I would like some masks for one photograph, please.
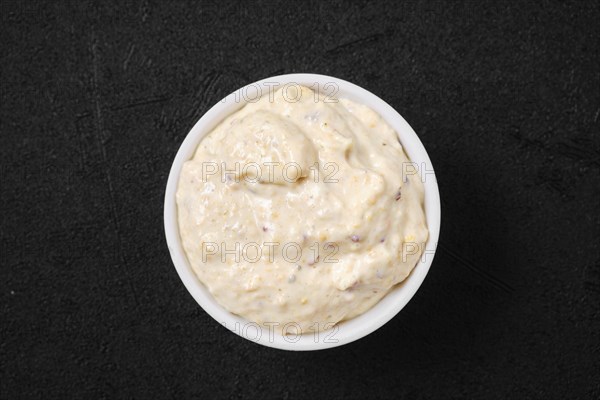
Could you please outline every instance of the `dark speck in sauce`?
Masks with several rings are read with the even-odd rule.
[[[401,199],[401,189],[399,188],[395,196],[395,200],[397,201]]]

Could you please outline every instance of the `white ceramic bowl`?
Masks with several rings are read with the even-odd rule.
[[[431,265],[439,235],[441,213],[438,186],[429,157],[419,138],[407,122],[387,103],[367,90],[341,79],[315,74],[291,74],[268,78],[248,85],[231,94],[215,105],[196,123],[183,142],[175,158],[169,176],[165,194],[164,219],[166,239],[173,262],[180,277],[189,292],[203,309],[217,321],[240,336],[263,345],[286,350],[316,350],[330,348],[346,344],[368,335],[390,320],[408,303],[422,283]],[[179,235],[177,217],[176,192],[180,172],[184,163],[192,157],[200,141],[224,118],[260,96],[267,95],[274,85],[299,84],[318,89],[325,94],[331,94],[335,91],[335,96],[364,104],[379,113],[397,133],[407,155],[418,168],[425,188],[425,207],[429,236],[422,258],[407,279],[395,287],[375,306],[360,316],[338,324],[336,328],[316,334],[312,332],[296,335],[283,336],[276,333],[273,327],[257,325],[231,313],[219,305],[202,283],[198,280],[187,260]]]

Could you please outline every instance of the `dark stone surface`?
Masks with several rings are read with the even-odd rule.
[[[1,69],[0,150],[1,159],[0,398],[238,398],[396,398],[545,399],[600,398],[600,184],[599,2],[533,4],[471,1],[466,3],[382,2],[289,5],[285,2],[222,4],[146,2],[97,6],[73,0],[59,4],[0,0]],[[167,174],[178,147],[191,127],[210,106],[240,86],[268,76],[294,72],[319,72],[353,81],[385,99],[406,118],[423,140],[437,171],[443,203],[442,231],[439,252],[420,291],[400,314],[377,332],[350,345],[323,352],[293,353],[264,348],[231,334],[206,314],[189,295],[174,270],[163,237],[162,206]]]

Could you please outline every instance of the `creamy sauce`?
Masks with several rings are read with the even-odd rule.
[[[423,206],[423,186],[419,176],[405,154],[394,130],[376,113],[366,106],[344,99],[329,102],[306,87],[291,86],[284,97],[280,90],[244,107],[228,117],[202,140],[192,160],[185,163],[180,175],[177,194],[179,229],[186,255],[198,278],[224,308],[253,322],[284,325],[292,322],[304,332],[327,329],[335,323],[360,315],[377,303],[392,287],[405,279],[420,259],[428,234]]]

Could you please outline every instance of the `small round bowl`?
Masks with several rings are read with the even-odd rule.
[[[350,343],[373,332],[390,320],[404,307],[417,291],[431,266],[439,236],[441,213],[438,186],[430,159],[423,145],[409,124],[387,103],[372,93],[354,84],[337,78],[315,74],[290,74],[268,78],[248,85],[229,95],[210,109],[193,127],[181,145],[171,168],[166,189],[164,209],[164,221],[167,244],[175,267],[186,288],[202,308],[217,321],[244,338],[263,345],[280,349],[300,351],[326,349]],[[406,153],[417,169],[424,185],[424,203],[429,234],[421,259],[407,278],[391,290],[381,301],[360,316],[339,323],[332,329],[316,333],[311,331],[300,334],[292,329],[286,331],[294,334],[284,336],[278,333],[274,326],[260,325],[231,313],[219,305],[204,285],[198,280],[185,255],[178,228],[176,193],[180,172],[184,163],[192,158],[199,143],[217,124],[249,102],[254,102],[262,95],[269,95],[274,88],[287,85],[300,84],[336,98],[345,98],[366,105],[378,113],[397,133]]]

